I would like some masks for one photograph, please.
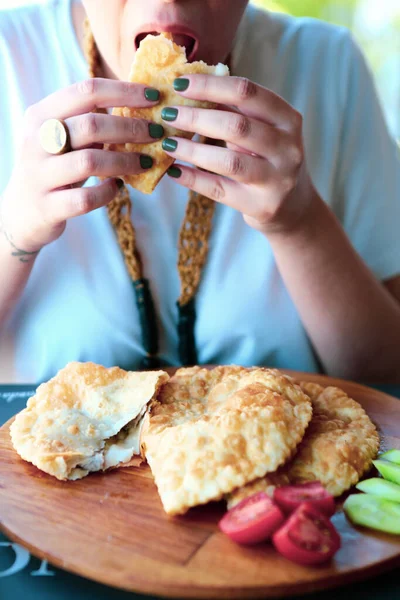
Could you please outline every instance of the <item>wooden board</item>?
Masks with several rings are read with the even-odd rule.
[[[184,517],[168,518],[163,510],[148,467],[119,469],[105,475],[95,474],[76,482],[59,482],[18,458],[10,443],[8,422],[0,431],[0,526],[9,537],[25,546],[34,554],[59,567],[99,582],[127,590],[170,597],[207,598],[283,597],[332,587],[368,577],[400,564],[400,538],[351,527],[340,509],[334,517],[335,524],[342,536],[343,546],[331,564],[317,568],[307,568],[295,565],[281,558],[269,544],[249,548],[239,547],[219,532],[216,525],[225,510],[222,503],[194,509]],[[382,437],[382,449],[400,446],[400,400],[360,385],[314,375],[301,375],[302,379],[341,386],[352,397],[361,403],[378,426]]]

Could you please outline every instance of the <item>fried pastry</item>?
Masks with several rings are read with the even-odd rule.
[[[357,483],[362,476],[372,465],[372,460],[376,457],[379,447],[379,436],[375,426],[359,403],[353,400],[342,390],[336,387],[323,387],[314,383],[300,382],[301,389],[311,398],[313,409],[313,416],[295,456],[275,473],[251,483],[233,492],[228,498],[228,508],[232,507],[240,501],[256,492],[263,491],[272,496],[274,487],[317,480],[334,496],[338,496]]]
[[[186,48],[176,45],[172,40],[172,34],[165,33],[157,36],[148,35],[141,43],[136,53],[131,69],[129,81],[144,84],[160,91],[161,97],[160,103],[150,108],[114,108],[113,115],[142,119],[163,125],[165,132],[165,137],[176,136],[187,138],[192,138],[194,134],[176,129],[170,124],[162,120],[161,112],[164,107],[171,106],[188,106],[210,108],[216,106],[209,102],[186,99],[174,91],[173,84],[174,79],[183,75],[201,73],[199,74],[229,75],[229,68],[222,64],[210,66],[201,61],[190,63],[186,62]],[[163,151],[160,140],[145,144],[130,143],[122,144],[110,144],[106,147],[111,150],[133,152],[149,155],[153,158],[153,167],[144,173],[122,176],[124,181],[143,193],[150,194],[169,167],[173,164],[174,160]]]
[[[276,469],[292,455],[303,436],[312,414],[310,399],[292,379],[274,370],[237,367],[218,367],[210,370],[193,367],[179,369],[174,376],[162,387],[156,401],[151,404],[150,416],[142,434],[142,448],[153,474],[165,510],[169,515],[182,514],[193,506],[219,499],[233,490]]]
[[[60,480],[73,480],[83,478],[90,472],[105,470],[131,461],[132,457],[139,454],[139,440],[142,418],[150,402],[163,382],[170,378],[164,371],[144,372],[127,372],[117,367],[107,368],[91,363],[71,362],[49,381],[39,386],[34,396],[28,400],[27,407],[17,415],[11,426],[11,438],[15,449],[22,458]]]

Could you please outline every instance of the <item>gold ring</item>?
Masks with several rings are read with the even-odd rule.
[[[62,120],[54,119],[47,119],[42,125],[40,129],[40,142],[41,146],[47,153],[55,155],[60,155],[70,151],[71,150],[69,130],[66,124]]]

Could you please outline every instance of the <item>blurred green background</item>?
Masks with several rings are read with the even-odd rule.
[[[394,136],[400,139],[400,0],[250,0],[255,4],[270,10],[280,11],[300,17],[304,16],[322,19],[335,24],[348,27],[363,50],[372,69],[389,127]]]

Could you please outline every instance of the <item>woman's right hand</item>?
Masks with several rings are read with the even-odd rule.
[[[138,84],[98,78],[80,82],[52,94],[28,109],[25,115],[23,126],[23,136],[9,183],[3,193],[0,206],[3,229],[14,245],[26,252],[34,253],[60,236],[64,230],[68,219],[88,213],[109,203],[115,196],[118,190],[116,177],[146,171],[141,165],[142,156],[134,153],[107,151],[101,148],[103,143],[147,143],[162,135],[160,126],[152,127],[151,136],[147,121],[90,112],[97,108],[111,108],[115,106],[150,107],[159,102],[146,100],[148,87]],[[70,135],[71,152],[57,156],[46,153],[40,145],[39,134],[41,125],[51,117],[66,122]],[[81,187],[90,176],[106,177],[110,178],[92,187]]]

